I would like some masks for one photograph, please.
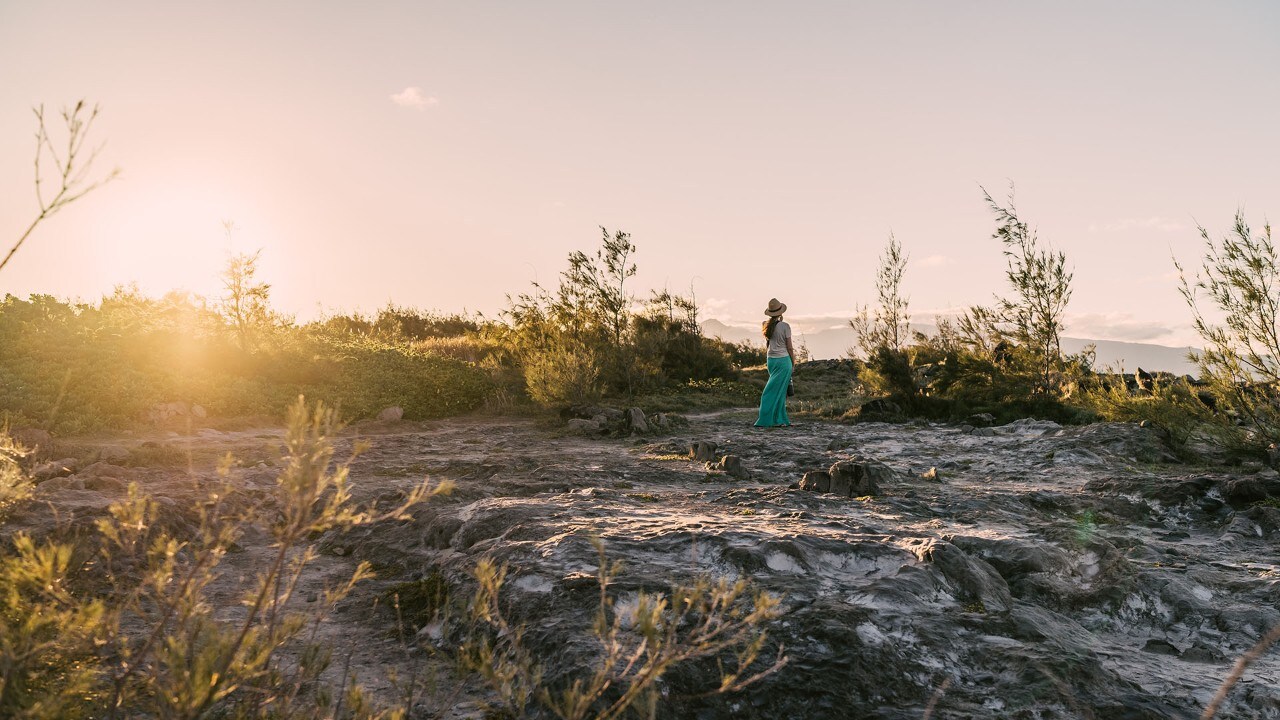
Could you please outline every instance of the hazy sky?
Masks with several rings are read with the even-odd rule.
[[[754,323],[770,296],[789,303],[792,316],[845,318],[856,304],[873,301],[876,258],[892,229],[912,258],[904,284],[916,313],[986,302],[1004,288],[1003,262],[978,185],[1002,194],[1015,179],[1021,213],[1075,265],[1069,335],[1175,343],[1191,340],[1169,255],[1193,262],[1201,251],[1196,222],[1220,234],[1241,205],[1256,225],[1280,209],[1280,2],[648,2],[644,3],[560,2],[0,2],[0,243],[5,251],[35,213],[31,170],[34,103],[56,107],[84,97],[103,106],[95,137],[107,141],[100,170],[121,166],[122,178],[48,221],[0,275],[0,292],[41,292],[92,299],[129,280],[152,294],[178,287],[213,296],[228,252],[260,248],[276,306],[306,318],[327,310],[375,309],[389,301],[435,309],[496,311],[534,279],[553,284],[570,250],[595,248],[601,226],[629,231],[639,248],[636,289],[694,287],[709,316]],[[229,241],[222,221],[238,226]]]

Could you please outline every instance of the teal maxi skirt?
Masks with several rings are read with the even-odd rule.
[[[754,426],[761,427],[770,427],[790,424],[786,409],[787,389],[791,381],[792,373],[792,362],[789,357],[767,358],[769,378],[762,394],[758,419]]]

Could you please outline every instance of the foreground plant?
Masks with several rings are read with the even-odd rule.
[[[29,497],[31,490],[31,482],[22,471],[20,461],[29,455],[28,450],[12,438],[4,428],[0,428],[0,519],[9,507]]]
[[[355,586],[373,574],[362,562],[347,581],[327,590],[309,610],[296,609],[293,599],[307,566],[316,556],[315,539],[324,533],[406,516],[406,510],[431,493],[425,484],[415,488],[390,512],[355,505],[347,487],[349,460],[335,464],[332,438],[338,427],[333,411],[320,405],[311,410],[300,398],[289,411],[285,464],[272,499],[254,506],[225,483],[210,493],[198,510],[197,530],[186,538],[170,529],[157,503],[135,487],[96,524],[102,542],[94,560],[76,564],[77,546],[63,542],[36,543],[19,534],[0,572],[0,717],[69,718],[91,706],[104,709],[107,718],[132,717],[142,713],[159,718],[192,719],[228,712],[247,718],[394,717],[371,709],[357,688],[332,690],[319,680],[332,657],[313,631]],[[238,611],[214,605],[209,588],[225,579],[218,570],[221,560],[251,522],[266,525],[274,538],[272,561],[253,578]],[[101,597],[89,600],[71,589],[73,577]],[[232,464],[229,459],[220,468],[225,479]],[[293,660],[286,663],[280,653],[287,647]]]
[[[781,669],[788,662],[781,650],[770,664],[756,668],[768,638],[766,625],[780,615],[778,599],[766,593],[753,590],[746,581],[713,580],[703,576],[690,585],[674,586],[669,594],[638,593],[634,608],[619,609],[607,588],[621,570],[620,563],[607,561],[602,541],[593,540],[599,556],[597,575],[599,602],[591,633],[600,646],[600,653],[585,677],[574,679],[568,687],[555,690],[546,685],[542,669],[525,644],[525,628],[510,623],[504,616],[498,602],[507,571],[485,558],[478,563],[474,575],[478,585],[470,610],[476,629],[463,648],[464,667],[484,679],[503,701],[509,713],[521,718],[533,702],[563,720],[613,720],[629,711],[646,718],[658,718],[661,678],[676,665],[714,657],[721,664],[727,654],[731,661],[720,665],[719,684],[707,694],[734,693]]]

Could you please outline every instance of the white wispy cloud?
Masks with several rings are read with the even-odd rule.
[[[1149,342],[1159,340],[1168,340],[1174,333],[1176,329],[1170,325],[1148,319],[1140,319],[1129,313],[1097,313],[1069,314],[1064,318],[1067,334],[1076,337],[1134,342]]]
[[[951,259],[945,255],[933,254],[925,257],[919,261],[919,265],[926,267],[938,267],[946,265],[950,263]]]
[[[1187,224],[1171,219],[1158,216],[1152,216],[1144,218],[1125,218],[1100,224],[1091,224],[1088,228],[1090,232],[1103,232],[1110,233],[1134,230],[1154,230],[1162,232],[1176,232],[1188,229]]]
[[[411,86],[389,96],[390,100],[397,105],[422,110],[429,106],[437,105],[439,102],[438,98],[426,95],[420,87]]]

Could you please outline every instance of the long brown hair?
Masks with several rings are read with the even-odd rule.
[[[781,316],[772,316],[769,320],[762,323],[762,331],[764,336],[767,340],[771,340],[777,325],[781,321]]]

